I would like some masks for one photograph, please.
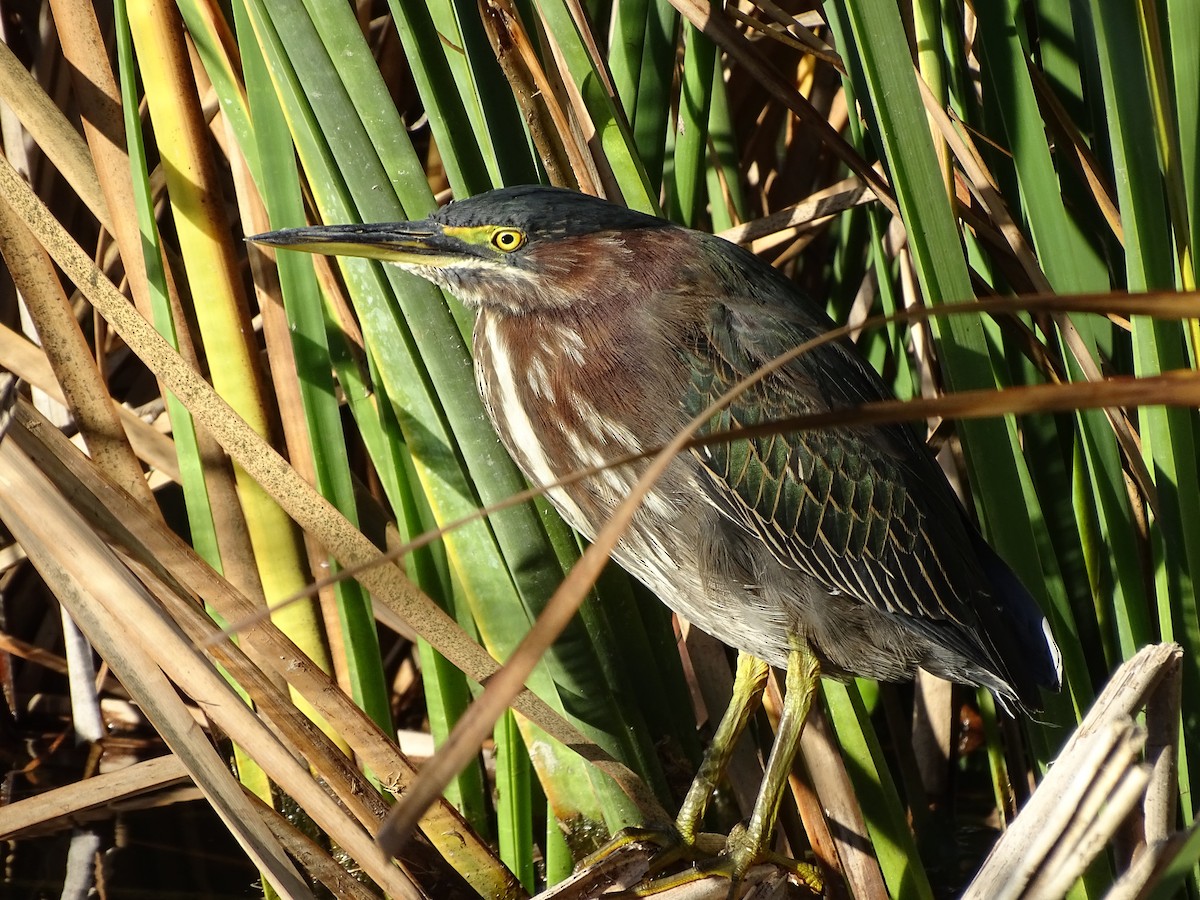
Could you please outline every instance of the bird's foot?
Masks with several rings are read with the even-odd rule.
[[[579,863],[571,876],[542,895],[549,900],[576,900],[601,896],[638,896],[641,885],[659,877],[662,873],[678,866],[680,861],[692,859],[692,848],[672,826],[658,828],[627,828],[615,835],[604,845]],[[718,838],[718,849],[724,840]]]
[[[627,891],[634,889],[657,871],[658,861],[680,843],[672,829],[640,828],[627,828],[612,837],[607,843],[580,862],[571,876],[539,896],[552,900],[574,900],[604,896],[628,896]]]
[[[700,834],[692,845],[685,847],[664,865],[682,856],[694,859],[692,867],[676,873],[645,880],[628,890],[627,896],[642,897],[662,897],[670,891],[710,879],[729,881],[726,900],[758,896],[758,888],[763,887],[768,895],[775,895],[769,885],[778,885],[785,877],[808,890],[815,896],[823,895],[824,880],[817,867],[762,848],[760,842],[747,832],[743,826],[737,826],[726,840],[717,835]],[[715,856],[698,853],[702,846],[706,849],[713,847],[715,841],[720,848]]]
[[[601,864],[615,855],[622,855],[632,850],[650,854],[650,860],[657,860],[665,855],[672,854],[665,859],[666,865],[678,857],[676,852],[685,846],[678,832],[672,827],[628,827],[613,835],[608,842],[590,854],[576,868],[590,868]]]
[[[693,862],[713,857],[724,852],[726,838],[722,835],[703,833],[685,836],[674,826],[656,827],[631,827],[623,829],[579,864],[578,869],[593,868],[615,856],[639,853],[648,857],[648,874],[654,875],[681,861]]]

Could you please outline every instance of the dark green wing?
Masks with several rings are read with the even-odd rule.
[[[803,572],[825,587],[899,616],[982,662],[994,652],[981,646],[975,605],[988,591],[974,549],[972,530],[935,461],[905,425],[879,427],[823,429],[715,444],[694,451],[711,477],[710,496],[721,510],[765,541],[782,564]],[[747,300],[745,304],[724,302],[714,306],[709,326],[688,351],[693,377],[686,404],[693,416],[752,371],[826,329],[829,323],[798,310],[786,320],[778,315],[780,307]],[[843,344],[826,344],[765,379],[705,425],[711,433],[882,399],[891,394],[854,350]]]

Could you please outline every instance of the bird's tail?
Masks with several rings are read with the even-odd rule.
[[[980,604],[979,613],[983,630],[990,640],[1005,671],[1005,675],[1022,705],[1031,710],[1040,710],[1042,706],[1039,687],[1056,692],[1061,688],[1062,670],[1061,653],[1051,633],[1047,620],[1036,602],[1012,570],[982,538],[977,536],[975,540],[977,553],[992,590],[991,602]]]

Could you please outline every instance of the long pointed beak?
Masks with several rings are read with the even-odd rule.
[[[286,249],[326,255],[363,257],[398,263],[437,265],[462,256],[461,251],[455,248],[439,226],[424,222],[398,222],[400,223],[335,225],[284,229],[248,237],[247,241]]]

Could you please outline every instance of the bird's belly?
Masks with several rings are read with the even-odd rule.
[[[785,667],[789,646],[789,617],[786,610],[765,605],[754,585],[737,586],[705,580],[696,568],[680,566],[654,541],[631,535],[613,552],[616,561],[655,593],[669,608],[695,626],[733,648],[746,652],[775,666]]]
[[[657,489],[646,498],[612,553],[617,563],[653,591],[675,613],[722,642],[778,666],[785,666],[797,611],[794,605],[770,599],[752,575],[715,568],[707,557],[711,542],[705,536],[718,512],[704,500],[693,469],[680,460],[670,468]],[[636,473],[628,472],[623,491],[604,491],[604,496],[614,498],[610,508],[602,512],[591,506],[601,522],[606,521],[618,502],[630,494]],[[596,502],[596,498],[574,490],[573,506],[585,508]],[[594,531],[587,521],[575,523],[586,536],[593,537]],[[610,476],[609,490],[618,488]]]

